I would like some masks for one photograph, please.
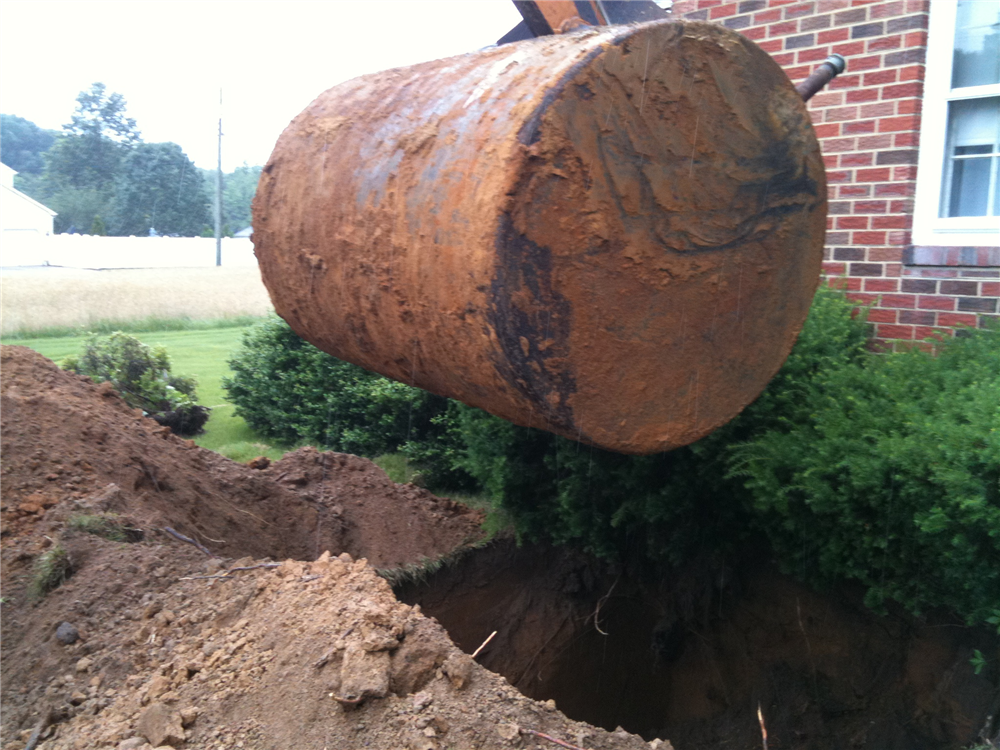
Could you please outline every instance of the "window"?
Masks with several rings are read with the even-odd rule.
[[[921,245],[994,245],[1000,241],[1000,2],[977,0],[960,0],[956,3],[939,1],[931,3],[931,12],[913,241]]]

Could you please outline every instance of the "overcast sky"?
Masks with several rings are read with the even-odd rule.
[[[24,117],[45,128],[58,129],[70,120],[78,93],[98,80],[122,95],[146,142],[174,141],[201,167],[215,168],[219,88],[223,88],[223,169],[228,172],[244,162],[263,165],[283,128],[319,93],[341,81],[369,72],[467,52],[491,44],[521,19],[509,0],[0,0],[0,112]]]

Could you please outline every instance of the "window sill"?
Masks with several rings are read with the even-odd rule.
[[[918,266],[952,266],[975,267],[995,267],[1000,266],[1000,247],[994,246],[947,246],[925,245],[912,245],[905,248],[903,254],[903,265]]]

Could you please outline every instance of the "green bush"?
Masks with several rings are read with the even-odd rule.
[[[816,380],[805,408],[793,419],[757,436],[734,450],[732,466],[753,494],[756,517],[786,569],[815,582],[848,578],[866,585],[868,605],[878,608],[889,598],[916,612],[943,605],[975,622],[985,621],[1000,605],[1000,333],[980,330],[941,343],[936,356],[917,350],[866,357],[855,366],[832,369]]]
[[[180,435],[187,436],[198,434],[209,417],[209,409],[196,404],[196,382],[191,378],[172,375],[168,354],[162,347],[149,347],[133,337],[121,332],[115,332],[105,339],[93,335],[89,337],[80,356],[64,359],[62,368],[90,377],[96,382],[109,381],[131,407],[141,409],[158,422]]]
[[[469,478],[447,460],[459,444],[451,424],[443,418],[449,409],[447,399],[386,378],[326,354],[301,339],[283,320],[274,317],[246,332],[241,348],[229,362],[233,374],[222,383],[237,412],[257,433],[286,444],[304,442],[369,457],[401,451],[436,485],[467,485]]]

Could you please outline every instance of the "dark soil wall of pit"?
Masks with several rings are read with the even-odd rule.
[[[813,592],[777,571],[768,560],[746,556],[735,569],[703,564],[658,580],[647,574],[641,578],[569,551],[502,541],[469,554],[423,583],[398,586],[396,595],[439,620],[462,650],[473,652],[494,629],[498,634],[477,659],[534,699],[553,699],[568,716],[611,729],[619,725],[644,736],[669,738],[679,750],[761,746],[756,710],[761,705],[772,748],[868,748],[875,750],[961,748],[974,740],[1000,706],[997,636],[941,618],[921,622],[900,613],[877,616],[864,607],[858,591]],[[975,647],[995,658],[978,676],[969,662]]]

